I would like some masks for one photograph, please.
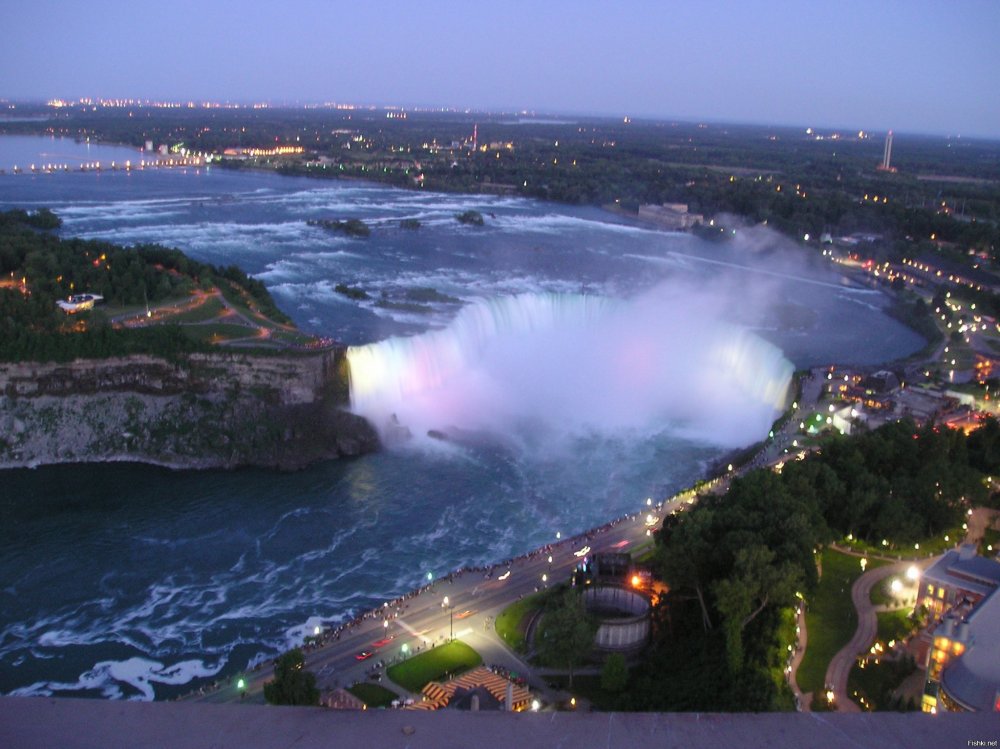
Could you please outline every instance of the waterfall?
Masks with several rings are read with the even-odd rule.
[[[672,428],[681,433],[724,446],[742,445],[760,438],[783,406],[793,368],[778,349],[754,334],[719,319],[720,300],[709,295],[694,295],[679,288],[662,286],[638,298],[625,301],[579,294],[526,294],[479,301],[466,306],[446,328],[349,348],[352,408],[383,430],[398,423],[417,435],[452,428],[508,432],[528,427],[557,433]]]

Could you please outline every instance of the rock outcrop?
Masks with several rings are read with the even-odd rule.
[[[248,465],[295,469],[321,459],[358,455],[378,448],[378,435],[366,420],[347,411],[347,375],[343,349],[334,349],[321,352],[270,356],[227,353],[200,354],[169,360],[152,356],[137,356],[100,360],[78,360],[71,363],[0,363],[0,468],[70,462],[138,461],[184,468],[231,468]]]

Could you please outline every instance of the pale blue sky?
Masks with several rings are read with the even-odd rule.
[[[665,117],[991,136],[1000,137],[1000,0],[765,2],[760,0],[681,2],[595,2],[584,0],[467,2],[360,0],[352,1],[225,2],[181,0],[165,3],[116,0],[0,2],[0,98],[36,98],[88,96],[213,100],[329,101]]]

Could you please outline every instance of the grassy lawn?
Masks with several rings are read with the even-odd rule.
[[[509,647],[519,653],[527,653],[527,644],[525,638],[527,626],[531,616],[537,611],[543,608],[550,591],[543,591],[515,602],[502,611],[496,618],[495,627],[497,633]]]
[[[463,642],[456,640],[415,656],[399,664],[392,666],[386,672],[391,680],[411,693],[419,692],[428,682],[454,676],[481,664],[483,659],[477,652]]]
[[[953,548],[965,537],[966,531],[959,525],[932,538],[924,538],[919,541],[919,548],[915,548],[914,543],[890,543],[884,546],[880,543],[871,544],[859,539],[840,539],[836,542],[838,546],[846,547],[858,552],[895,557],[925,557],[942,553]],[[944,536],[948,537],[948,541],[944,541]]]
[[[891,578],[887,578],[873,586],[870,595],[870,602],[874,605],[890,605],[894,603],[895,599],[890,590]]]
[[[905,638],[910,632],[913,626],[909,618],[912,609],[908,608],[902,610],[887,612],[881,612],[877,614],[877,639],[885,644],[893,640],[899,641]]]
[[[195,307],[173,315],[168,315],[167,319],[169,322],[188,323],[199,322],[212,319],[220,316],[224,309],[221,301],[217,298],[209,298],[202,304]],[[187,299],[177,303],[179,306],[188,304],[191,300]]]
[[[959,543],[964,540],[966,533],[960,525],[933,538],[921,541],[919,550],[911,550],[904,553],[920,554],[921,556],[936,555],[952,549]],[[947,535],[948,541],[943,540]]]
[[[389,707],[393,700],[399,699],[399,695],[391,690],[374,683],[359,682],[348,688],[349,692],[360,699],[370,708]]]
[[[826,548],[822,554],[822,577],[816,590],[807,600],[808,605],[806,615],[807,645],[805,654],[797,672],[797,683],[803,692],[818,692],[824,685],[826,672],[832,658],[852,637],[857,627],[857,614],[852,604],[850,590],[853,583],[862,573],[858,558],[840,553]],[[868,570],[886,563],[879,560],[869,559]]]
[[[256,333],[255,329],[239,325],[221,324],[222,323],[193,326],[185,326],[183,330],[185,335],[196,340],[211,342],[216,342],[220,340],[229,340],[255,337]]]

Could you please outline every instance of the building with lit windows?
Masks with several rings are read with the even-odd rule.
[[[927,663],[927,675],[921,710],[932,713],[947,711],[1000,711],[1000,583],[1000,563],[977,555],[973,544],[964,544],[957,550],[951,550],[921,576],[917,607],[925,606],[934,618],[945,614],[933,632]]]
[[[957,606],[974,605],[1000,587],[1000,562],[977,555],[975,544],[964,544],[957,549],[947,552],[932,566],[922,574],[919,586],[919,594],[916,604],[918,610],[923,605],[935,619]]]
[[[994,591],[963,617],[956,613],[948,614],[934,632],[922,705],[923,712],[1000,712],[1000,593]]]

